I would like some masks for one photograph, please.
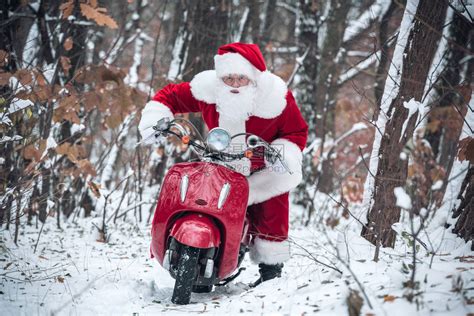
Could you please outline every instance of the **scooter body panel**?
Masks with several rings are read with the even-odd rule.
[[[218,164],[206,162],[177,163],[169,170],[163,182],[160,193],[152,224],[152,234],[151,253],[162,265],[168,239],[172,231],[183,238],[191,239],[191,237],[184,237],[185,231],[180,232],[180,227],[184,228],[186,215],[193,214],[200,214],[209,220],[201,226],[208,226],[214,223],[220,234],[218,278],[223,279],[230,275],[237,267],[239,251],[246,211],[249,191],[247,179],[243,175]],[[226,194],[222,193],[225,184],[230,186],[227,196],[219,209],[219,197]],[[210,237],[209,246],[217,242]],[[209,230],[202,230],[203,234],[209,236]],[[206,237],[202,237],[202,244],[206,243]],[[178,222],[182,218],[182,223]],[[182,191],[186,191],[184,195]]]
[[[206,248],[219,247],[220,243],[220,232],[215,222],[209,216],[196,213],[189,213],[176,220],[172,227],[170,234],[173,237],[182,244],[183,244],[197,248]]]

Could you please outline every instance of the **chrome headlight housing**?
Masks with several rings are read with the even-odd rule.
[[[228,148],[231,142],[231,135],[224,129],[216,127],[210,130],[206,139],[206,142],[207,146],[216,151],[223,151]]]

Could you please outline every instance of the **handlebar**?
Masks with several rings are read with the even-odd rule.
[[[198,155],[206,158],[217,159],[221,161],[228,162],[234,160],[238,160],[249,156],[249,148],[239,153],[232,153],[210,149],[202,138],[197,128],[189,121],[185,119],[179,118],[171,120],[168,118],[162,118],[152,129],[157,132],[153,135],[156,137],[173,135],[180,139],[183,143],[191,145],[191,147]],[[262,145],[266,150],[264,154],[267,161],[273,164],[278,160],[282,163],[283,167],[291,174],[293,174],[279,152],[264,140],[254,134],[246,133],[240,133],[232,136],[231,140],[239,136],[248,136],[248,146],[251,151],[250,156],[255,156],[253,149]],[[178,123],[179,121],[184,122],[192,128],[201,139],[201,141],[204,145],[199,144],[196,140],[192,139],[185,127]],[[172,128],[176,128],[178,132],[173,131]]]

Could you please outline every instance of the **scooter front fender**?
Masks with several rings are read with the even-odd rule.
[[[170,234],[173,237],[182,244],[197,248],[209,248],[218,247],[220,244],[220,232],[214,221],[208,216],[192,213],[179,218],[173,225]]]

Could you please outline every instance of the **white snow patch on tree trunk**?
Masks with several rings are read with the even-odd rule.
[[[396,206],[400,207],[407,210],[411,209],[412,205],[412,202],[410,197],[405,191],[403,187],[396,187],[394,190],[394,194],[396,198]]]
[[[185,40],[188,36],[188,32],[185,28],[188,12],[185,10],[184,15],[183,22],[179,29],[177,37],[175,41],[172,53],[172,59],[168,73],[167,79],[173,81],[177,79],[180,79],[182,67],[183,67],[186,61],[187,55],[186,51],[184,58],[180,57],[182,53],[183,47]]]
[[[412,116],[416,113],[418,113],[418,114],[417,118],[423,111],[423,105],[421,102],[417,101],[413,98],[412,98],[407,102],[403,102],[403,106],[409,111],[408,115],[404,122],[402,127],[402,131],[400,137],[400,143],[405,133],[408,122]]]
[[[38,54],[40,44],[39,41],[39,31],[38,26],[35,20],[30,29],[27,37],[22,56],[23,68],[27,68],[36,66],[37,52]]]

